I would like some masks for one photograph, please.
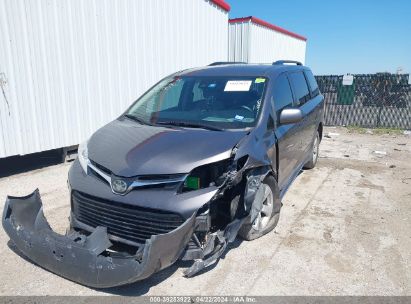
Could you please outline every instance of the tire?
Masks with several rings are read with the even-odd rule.
[[[239,231],[238,234],[240,237],[248,241],[256,239],[266,234],[271,231],[276,227],[279,220],[281,205],[278,189],[275,179],[271,176],[267,176],[263,181],[262,186],[265,187],[267,196],[264,195],[265,199],[263,203],[263,208],[256,219],[253,223],[247,223],[242,226]]]
[[[312,169],[315,167],[318,160],[319,151],[320,137],[318,130],[314,139],[311,152],[311,159],[304,165],[304,169]]]

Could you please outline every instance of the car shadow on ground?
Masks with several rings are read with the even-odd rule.
[[[180,268],[189,268],[193,263],[193,261],[183,261],[179,260],[169,267],[161,271],[156,273],[150,277],[144,280],[140,281],[127,285],[112,288],[104,289],[95,289],[98,291],[107,293],[115,295],[126,296],[141,296],[147,294],[151,288],[157,285],[167,279],[171,276]],[[219,259],[224,259],[225,257],[230,251],[239,247],[243,240],[238,238],[236,238],[234,242],[230,243],[225,251]],[[204,269],[195,275],[197,276],[201,275],[209,271],[211,271],[218,265],[219,261]],[[190,278],[185,278],[186,280],[190,280]]]

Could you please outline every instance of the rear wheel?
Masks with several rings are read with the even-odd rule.
[[[252,223],[244,224],[239,231],[239,236],[246,240],[252,240],[261,237],[275,228],[278,222],[280,213],[281,204],[278,198],[278,193],[275,193],[277,187],[275,187],[276,183],[275,179],[271,176],[267,176],[261,185],[264,194],[263,197],[263,201],[261,209]]]
[[[309,161],[304,165],[304,169],[310,169],[314,168],[318,160],[319,150],[320,136],[318,130],[316,136],[314,139],[311,153],[311,157]]]

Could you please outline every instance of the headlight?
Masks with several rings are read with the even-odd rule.
[[[184,192],[206,188],[212,186],[219,186],[225,181],[226,175],[233,160],[231,158],[224,160],[218,162],[212,163],[195,168],[189,175],[184,182],[182,191]]]
[[[89,161],[88,156],[88,149],[87,144],[88,146],[88,141],[81,143],[78,148],[78,159],[83,170],[87,175],[88,169],[88,165]]]

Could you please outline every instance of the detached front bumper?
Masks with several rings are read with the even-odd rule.
[[[3,214],[2,222],[4,229],[11,239],[22,253],[35,263],[56,274],[81,284],[97,288],[107,288],[131,283],[148,277],[154,273],[172,264],[180,257],[191,237],[195,226],[195,213],[179,227],[169,233],[153,236],[146,241],[139,254],[126,256],[127,255],[106,251],[112,246],[105,227],[98,227],[88,236],[75,233],[67,235],[59,235],[51,229],[43,213],[42,204],[38,189],[27,197],[8,197],[6,203]]]

